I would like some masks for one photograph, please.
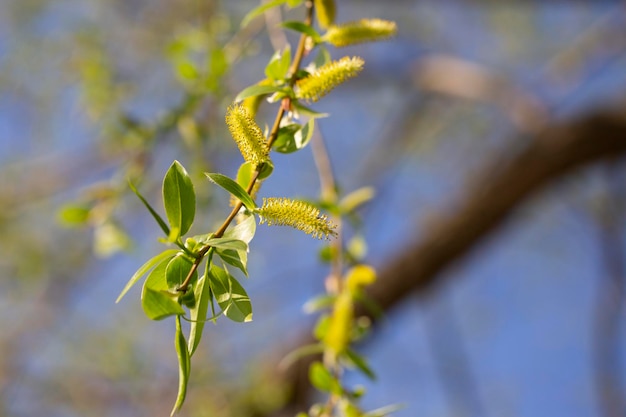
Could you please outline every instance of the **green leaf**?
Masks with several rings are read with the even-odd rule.
[[[239,167],[237,175],[237,182],[243,189],[247,189],[251,181],[253,174],[255,171],[255,165],[251,162],[245,162]]]
[[[222,260],[228,264],[233,266],[239,269],[248,277],[247,264],[247,251],[239,251],[227,249],[228,250],[217,249],[217,253]]]
[[[373,187],[362,187],[350,193],[341,199],[339,203],[340,210],[344,213],[351,213],[362,205],[368,202],[373,199],[375,195],[375,191]]]
[[[313,333],[314,337],[318,340],[323,340],[327,333],[330,323],[330,316],[326,314],[321,316],[318,320],[314,329],[313,328]]]
[[[166,258],[159,263],[150,273],[144,283],[141,296],[142,306],[147,317],[153,320],[160,320],[171,315],[180,315],[185,313],[180,305],[176,300],[179,295],[168,293],[168,286],[166,278],[166,270],[169,263],[170,259]]]
[[[163,181],[163,197],[166,214],[172,231],[170,232],[169,236],[172,241],[177,240],[179,236],[184,235],[192,225],[195,214],[195,194],[192,182],[184,167],[178,161],[174,161],[168,170]]]
[[[227,271],[214,265],[211,265],[209,273],[211,288],[220,307],[226,316],[232,320],[238,322],[247,322],[252,320],[252,309],[249,297],[246,292],[236,279],[230,275]]]
[[[353,364],[362,372],[369,378],[372,380],[376,380],[376,375],[369,366],[365,358],[349,348],[346,348],[345,354],[348,359]]]
[[[332,58],[330,53],[326,47],[320,45],[319,50],[319,51],[313,63],[315,67],[315,68],[319,68],[327,64],[332,61]]]
[[[285,91],[284,87],[271,85],[262,85],[256,84],[242,90],[236,97],[234,101],[239,102],[247,98],[252,97],[263,95],[267,95],[283,91]]]
[[[323,294],[316,297],[306,302],[303,307],[303,311],[309,314],[323,309],[332,307],[333,304],[337,296],[327,294]]]
[[[282,153],[291,153],[298,149],[295,147],[295,143],[294,134],[302,127],[298,124],[288,124],[290,125],[283,126],[279,128],[276,139],[272,146],[275,151]]]
[[[169,228],[166,223],[161,217],[151,206],[143,196],[139,192],[129,180],[129,186],[132,190],[142,202],[162,229],[166,236],[169,236],[170,232]]]
[[[274,170],[274,166],[271,160],[268,160],[258,166],[259,172],[258,180],[262,180],[270,176]]]
[[[107,257],[117,252],[130,249],[132,242],[130,238],[124,230],[113,220],[108,220],[96,227],[94,231],[94,251],[97,256],[102,257]]]
[[[287,3],[290,8],[293,8],[298,6],[302,4],[303,0],[287,0]]]
[[[178,251],[174,249],[169,249],[155,256],[142,265],[133,275],[127,283],[116,300],[116,303],[118,303],[136,282],[140,279],[151,269],[161,262],[165,262],[165,266],[167,263]]]
[[[228,237],[222,238],[211,238],[206,241],[207,244],[217,249],[223,249],[242,250],[247,251],[248,245],[244,242],[240,240]]]
[[[268,64],[265,69],[265,73],[267,77],[272,80],[284,80],[287,76],[291,61],[291,50],[288,44],[283,51],[276,51]]]
[[[394,404],[387,406],[376,409],[363,414],[363,417],[386,417],[395,412],[404,409],[406,405],[400,404]]]
[[[287,0],[274,0],[267,3],[262,4],[249,12],[243,18],[240,26],[243,28],[248,25],[251,21],[262,14],[266,11],[270,9],[281,5],[287,2]]]
[[[256,230],[256,218],[252,215],[248,215],[246,218],[233,228],[228,230],[224,235],[224,238],[236,239],[247,244],[252,240]],[[225,262],[240,269],[248,277],[247,266],[247,257],[248,248],[244,249],[235,250],[229,249],[218,249],[217,252],[221,259]]]
[[[311,37],[315,43],[319,43],[321,40],[321,35],[311,26],[299,21],[288,21],[280,24],[280,26],[297,32],[302,33]]]
[[[256,219],[254,215],[247,215],[244,220],[243,220],[233,228],[227,230],[224,234],[223,238],[230,238],[239,240],[249,244],[253,238],[255,234],[256,230]]]
[[[295,101],[292,101],[292,107],[294,107],[296,111],[299,115],[304,115],[310,118],[325,118],[329,116],[329,114],[327,113],[323,113],[317,112],[301,104],[297,101],[293,100]]]
[[[206,176],[213,182],[221,187],[240,200],[244,205],[247,209],[252,211],[256,206],[255,202],[246,191],[236,182],[230,178],[222,174],[216,173],[205,173]]]
[[[185,255],[180,253],[170,260],[166,269],[166,278],[168,289],[177,289],[184,281],[192,268],[193,262]],[[191,281],[192,283],[197,281],[197,271],[194,271],[193,277]]]
[[[176,401],[171,413],[171,417],[180,409],[184,402],[186,395],[188,382],[191,368],[190,360],[190,356],[181,326],[180,317],[176,317],[175,349],[176,349],[179,365],[179,387]]]
[[[172,296],[163,292],[152,289],[145,285],[144,285],[142,293],[142,306],[147,317],[153,320],[161,320],[172,315],[183,315],[185,312],[178,302],[174,300]]]
[[[321,354],[324,350],[324,346],[321,344],[310,344],[308,345],[302,346],[294,350],[289,353],[280,361],[278,365],[279,369],[286,369],[298,360],[302,358],[310,355]]]
[[[327,370],[321,362],[317,361],[312,363],[309,369],[309,379],[312,385],[319,390],[323,392],[328,392],[341,395],[342,389],[340,384],[338,380]]]
[[[209,301],[213,298],[210,288],[208,273],[212,255],[212,249],[207,256],[207,263],[205,273],[198,281],[194,289],[196,299],[196,303],[195,307],[190,309],[190,315],[191,321],[188,348],[190,356],[195,352],[201,339],[207,315]]]
[[[273,145],[273,148],[280,153],[292,153],[305,147],[309,142],[312,137],[315,121],[312,117],[305,125],[291,124],[280,128],[278,134],[277,138]]]
[[[60,222],[66,225],[71,226],[79,226],[84,225],[88,221],[91,210],[89,207],[76,205],[65,205],[58,211],[58,218]]]

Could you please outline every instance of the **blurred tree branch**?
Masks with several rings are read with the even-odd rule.
[[[468,184],[458,202],[453,205],[458,209],[440,215],[430,220],[429,225],[420,237],[381,268],[377,282],[369,288],[369,294],[383,310],[387,311],[407,297],[419,293],[426,293],[442,280],[441,272],[475,247],[507,220],[510,215],[532,195],[551,183],[578,169],[603,160],[612,159],[626,154],[626,109],[615,110],[594,110],[570,120],[560,121],[546,127],[532,137],[525,137],[515,142],[524,144],[514,148],[486,163],[484,168]],[[283,378],[290,382],[293,388],[291,402],[300,405],[306,403],[309,387],[305,384],[308,367],[314,357],[307,357],[295,364],[284,373]],[[311,343],[310,335],[300,339],[301,344]],[[367,310],[362,309],[356,314],[367,315],[376,320]],[[290,415],[292,409],[286,409],[275,415]]]

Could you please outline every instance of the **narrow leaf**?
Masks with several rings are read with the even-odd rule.
[[[246,26],[254,19],[262,14],[266,11],[270,9],[281,5],[287,2],[287,0],[274,0],[267,3],[262,4],[252,10],[246,14],[242,20],[241,24],[241,28]]]
[[[256,84],[246,88],[239,93],[236,97],[234,101],[239,102],[247,98],[263,95],[267,95],[282,91],[284,90],[284,87],[271,85],[260,85]]]
[[[181,253],[170,260],[166,269],[166,278],[168,289],[175,289],[183,283],[192,268],[193,262],[185,255]],[[195,282],[197,279],[197,272],[194,271],[194,277],[191,282]]]
[[[291,51],[289,45],[282,51],[276,51],[268,64],[265,69],[265,74],[269,79],[274,80],[283,80],[287,75],[290,66],[291,60]]]
[[[170,236],[170,240],[176,240],[180,235],[184,235],[192,225],[195,214],[195,194],[192,182],[184,167],[178,161],[174,161],[168,170],[163,181],[163,197],[166,214],[171,228],[176,230],[176,236]]]
[[[209,273],[211,288],[220,307],[226,316],[232,320],[238,322],[247,322],[252,320],[252,309],[249,297],[246,292],[236,279],[223,269],[213,265],[212,264]]]
[[[179,387],[176,401],[171,413],[171,417],[180,409],[184,402],[186,396],[187,388],[190,372],[190,357],[184,335],[182,331],[180,317],[176,317],[175,347],[177,354],[179,365]]]
[[[350,361],[352,363],[362,372],[369,378],[372,380],[376,380],[376,375],[369,366],[365,358],[360,355],[348,347],[345,351],[346,356]]]
[[[191,321],[188,348],[190,356],[193,355],[201,339],[207,315],[209,300],[212,296],[210,289],[208,274],[209,265],[210,261],[207,261],[206,271],[202,278],[199,279],[194,289],[196,297],[196,304],[195,308],[190,309],[190,315]]]
[[[311,37],[315,43],[319,43],[321,41],[321,37],[319,33],[311,26],[299,21],[288,21],[280,24],[280,26],[297,32],[302,33]]]
[[[91,210],[89,207],[69,204],[63,206],[58,213],[58,218],[64,225],[71,226],[80,226],[86,224],[89,219],[90,214]]]
[[[247,215],[246,218],[234,227],[227,230],[224,234],[224,238],[228,238],[237,239],[249,244],[253,238],[255,234],[256,230],[256,218],[252,215]]]
[[[249,162],[245,162],[239,167],[237,175],[237,182],[242,188],[247,189],[251,181],[253,174],[255,171],[255,167],[253,163]]]
[[[240,240],[228,237],[222,238],[211,238],[206,241],[207,244],[217,249],[221,249],[242,250],[247,251],[248,245],[244,242]]]
[[[132,190],[142,202],[157,222],[166,236],[169,236],[170,232],[169,228],[166,223],[161,217],[151,206],[143,196],[139,192],[129,180],[129,186]]]
[[[222,260],[228,264],[233,266],[239,269],[248,277],[247,264],[247,252],[243,250],[233,250],[229,249],[225,250],[221,249],[217,249],[217,253]]]
[[[178,251],[174,249],[169,249],[152,258],[145,263],[135,272],[126,285],[116,300],[116,303],[118,303],[136,282],[140,279],[151,269],[161,262],[167,259],[168,260],[174,256]]]
[[[317,361],[312,363],[309,369],[309,379],[312,385],[319,390],[325,392],[329,392],[337,394],[340,394],[342,390],[338,380],[325,368],[323,364]]]
[[[185,312],[178,302],[174,300],[171,296],[162,292],[154,290],[144,285],[142,295],[142,306],[147,317],[153,320],[161,320],[172,315],[183,315]]]
[[[236,182],[230,178],[222,174],[216,173],[205,173],[206,176],[213,182],[221,187],[240,200],[248,210],[253,210],[256,206],[255,202],[249,194]]]
[[[324,346],[321,344],[310,344],[308,345],[302,346],[294,350],[289,353],[280,361],[278,365],[279,369],[285,370],[286,369],[298,360],[309,355],[320,354],[324,351]]]

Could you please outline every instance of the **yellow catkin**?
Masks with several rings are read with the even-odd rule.
[[[285,198],[264,198],[262,207],[255,209],[261,219],[261,224],[274,225],[289,226],[302,231],[316,238],[327,238],[331,235],[335,234],[334,230],[336,226],[329,222],[325,215],[321,215],[319,210],[314,206],[304,202]]]
[[[334,0],[314,0],[314,4],[317,18],[319,26],[323,29],[327,29],[329,27],[334,24],[336,13],[336,5]]]
[[[350,342],[353,322],[354,318],[354,310],[352,298],[348,292],[344,292],[339,295],[335,301],[333,310],[324,339],[325,345],[337,354],[343,352]]]
[[[325,40],[337,47],[342,47],[359,43],[378,41],[390,38],[397,33],[397,27],[395,22],[379,19],[364,19],[360,20],[330,27],[324,36]]]
[[[235,104],[228,108],[226,116],[226,123],[230,132],[238,147],[245,161],[258,165],[269,161],[269,150],[262,131],[248,111],[243,105]]]
[[[313,102],[317,101],[343,82],[356,76],[363,69],[364,61],[358,57],[345,57],[339,60],[331,62],[319,68],[313,73],[297,82],[297,89],[296,94],[298,98]]]

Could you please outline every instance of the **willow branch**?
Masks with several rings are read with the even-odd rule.
[[[306,41],[307,35],[302,34],[299,43],[296,54],[289,71],[289,85],[293,86],[296,81],[297,73],[300,67],[306,51]],[[210,250],[211,245],[207,244],[200,249],[196,257],[188,274],[183,282],[177,289],[178,292],[186,292],[193,276],[203,259]],[[289,108],[289,99],[284,99],[281,104],[274,121],[272,129],[266,141],[270,149],[277,137],[281,122],[286,112]],[[240,200],[233,208],[223,223],[213,235],[215,238],[221,238],[243,206],[243,204]],[[312,23],[313,9],[313,1],[305,1],[306,13],[305,24],[309,25]],[[258,180],[261,167],[257,167],[251,179],[247,188],[247,192],[250,193]]]

